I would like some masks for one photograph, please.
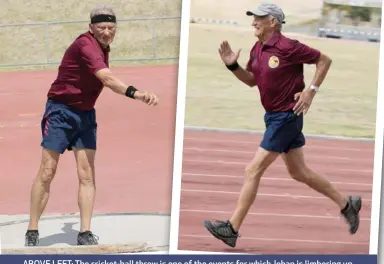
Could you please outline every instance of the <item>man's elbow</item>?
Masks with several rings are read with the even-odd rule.
[[[102,83],[104,87],[108,87],[109,88],[113,87],[114,80],[112,76],[106,76],[100,79],[100,80]]]
[[[332,59],[328,56],[324,54],[321,54],[319,62],[325,65],[327,68],[331,66],[332,62]]]
[[[332,59],[329,57],[325,55],[326,61],[326,63],[328,67],[331,66],[332,62]]]
[[[248,82],[247,85],[251,88],[255,87],[256,85],[256,83],[252,81]]]
[[[113,82],[113,79],[111,71],[108,69],[101,69],[95,73],[96,77],[102,82],[103,86],[108,87],[110,87],[112,82]]]

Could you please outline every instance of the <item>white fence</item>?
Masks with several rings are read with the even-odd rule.
[[[66,49],[78,35],[88,30],[89,21],[59,21],[57,22],[48,22],[21,24],[0,24],[0,31],[0,67],[29,66],[33,66],[56,65],[60,63],[62,56]],[[114,43],[112,43],[111,58],[110,62],[126,62],[172,60],[178,60],[180,28],[181,17],[149,17],[141,18],[122,19],[118,21],[118,29]]]

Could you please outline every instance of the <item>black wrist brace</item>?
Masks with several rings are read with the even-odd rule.
[[[237,61],[235,62],[234,63],[230,65],[226,65],[227,69],[231,71],[234,71],[239,68],[239,65]]]
[[[134,95],[136,91],[138,91],[135,87],[131,86],[129,86],[126,90],[125,95],[130,98],[134,99]]]

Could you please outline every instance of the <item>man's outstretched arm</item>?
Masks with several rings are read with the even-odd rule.
[[[96,77],[102,82],[105,87],[107,87],[117,94],[124,95],[133,99],[141,100],[149,105],[157,105],[159,100],[155,94],[147,92],[142,92],[135,88],[136,87],[126,85],[125,83],[113,75],[112,71],[108,68],[105,68],[95,72]]]

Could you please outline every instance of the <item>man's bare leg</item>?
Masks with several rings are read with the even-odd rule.
[[[304,183],[314,190],[324,195],[334,201],[346,218],[346,219],[350,225],[350,232],[354,234],[357,230],[359,225],[359,218],[358,214],[361,206],[361,201],[360,197],[344,197],[327,179],[311,170],[305,163],[303,149],[301,148],[291,149],[288,153],[283,153],[282,157],[290,174],[292,178],[300,182]]]
[[[340,192],[336,190],[334,186],[326,179],[322,176],[317,174],[309,168],[307,166],[305,163],[304,158],[303,148],[295,148],[297,149],[292,149],[287,153],[282,154],[282,158],[285,163],[289,173],[292,178],[307,185],[311,188],[331,199],[333,201],[342,209],[346,206],[347,200],[342,196]]]
[[[267,151],[260,147],[259,148],[253,159],[250,164],[246,167],[245,172],[244,184],[240,193],[235,211],[229,221],[236,232],[239,230],[251,206],[255,201],[259,186],[260,180],[262,176],[266,170],[276,159],[279,155],[279,153]]]
[[[37,175],[33,183],[31,191],[30,214],[30,219],[28,227],[29,232],[27,232],[26,241],[26,246],[36,246],[38,243],[38,226],[40,218],[44,211],[49,200],[50,188],[51,183],[56,173],[57,166],[59,161],[60,154],[54,151],[43,148],[42,153],[42,157],[40,167],[38,171]]]
[[[255,201],[261,177],[269,166],[274,162],[280,153],[267,151],[260,147],[259,148],[250,164],[246,168],[244,182],[235,210],[229,221],[225,222],[222,221],[217,223],[213,223],[209,221],[205,221],[204,224],[210,233],[231,247],[235,247],[236,241],[234,234],[237,234],[251,206]]]
[[[92,233],[90,232],[91,228],[91,220],[93,212],[95,197],[96,193],[95,174],[95,168],[94,164],[96,151],[89,149],[75,149],[74,152],[76,160],[77,166],[77,170],[79,181],[78,203],[80,212],[81,224],[80,233],[78,237],[78,245],[85,245],[83,244],[92,245],[97,244],[97,242],[94,238]]]

